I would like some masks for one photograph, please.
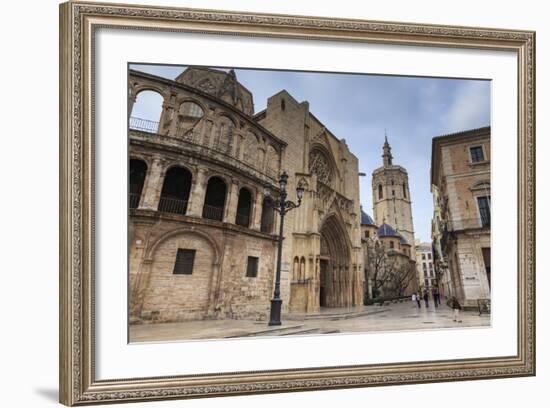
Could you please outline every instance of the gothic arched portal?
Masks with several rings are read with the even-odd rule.
[[[353,303],[352,291],[353,287],[353,277],[351,261],[351,250],[345,227],[342,221],[338,219],[336,215],[330,215],[325,220],[320,229],[321,237],[319,291],[319,305],[322,307],[340,307],[351,306]]]

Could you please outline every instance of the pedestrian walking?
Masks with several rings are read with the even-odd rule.
[[[455,322],[462,323],[462,320],[460,320],[460,311],[462,310],[462,306],[458,300],[455,296],[451,296],[447,301],[447,306],[451,307],[453,310],[453,321]]]
[[[437,288],[434,287],[432,290],[432,295],[434,303],[434,306],[437,308],[440,302],[439,297],[438,291]]]
[[[420,309],[421,307],[420,299],[420,295],[417,291],[415,294],[415,298],[417,303],[418,308]]]
[[[417,299],[416,294],[417,293],[413,293],[411,299],[413,302],[416,302]]]
[[[428,292],[426,291],[424,291],[424,295],[423,296],[425,303],[426,308],[430,307],[429,306],[429,299]]]

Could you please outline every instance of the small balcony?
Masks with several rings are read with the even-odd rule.
[[[203,218],[204,218],[221,221],[223,220],[223,208],[214,206],[208,205],[205,204],[203,208],[203,215],[202,213]]]
[[[249,227],[250,221],[250,216],[246,214],[238,214],[237,212],[236,219],[236,224],[245,227]]]
[[[157,134],[159,127],[159,122],[152,121],[145,119],[134,117],[130,117],[129,127],[130,129],[144,132],[149,133]]]
[[[161,197],[159,203],[158,209],[160,212],[178,214],[185,215],[187,207],[188,201],[174,198],[166,197]]]

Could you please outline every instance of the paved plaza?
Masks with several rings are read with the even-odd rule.
[[[381,306],[362,306],[350,308],[323,308],[320,313],[303,316],[283,316],[282,326],[268,326],[266,321],[242,320],[206,320],[175,323],[153,323],[130,326],[130,342],[149,342],[212,339],[267,336],[289,336],[309,334],[328,334],[376,331],[413,330],[490,326],[490,315],[484,314],[480,316],[477,311],[462,311],[460,315],[461,322],[453,322],[453,311],[444,304],[435,308],[432,301],[427,309],[423,301],[420,309],[411,300],[400,303],[392,303]]]

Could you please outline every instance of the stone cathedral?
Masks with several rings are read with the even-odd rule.
[[[279,218],[272,205],[279,191],[278,177],[285,170],[289,176],[287,188],[289,199],[296,201],[296,187],[300,183],[305,189],[302,205],[285,216],[281,283],[283,313],[304,314],[318,312],[321,307],[344,307],[362,304],[364,279],[361,240],[358,159],[350,151],[344,140],[337,137],[311,112],[307,101],[298,102],[285,89],[270,97],[265,110],[255,113],[252,93],[238,81],[235,72],[191,67],[172,80],[133,70],[129,71],[129,298],[131,323],[180,321],[196,319],[241,318],[266,320],[274,288]],[[143,119],[132,113],[145,92],[157,94],[161,111],[158,120]],[[375,209],[375,217],[403,217],[382,202]],[[412,224],[400,224],[403,235],[412,234]],[[406,175],[396,172],[395,183],[406,183]],[[392,187],[383,181],[383,194],[391,194]]]

